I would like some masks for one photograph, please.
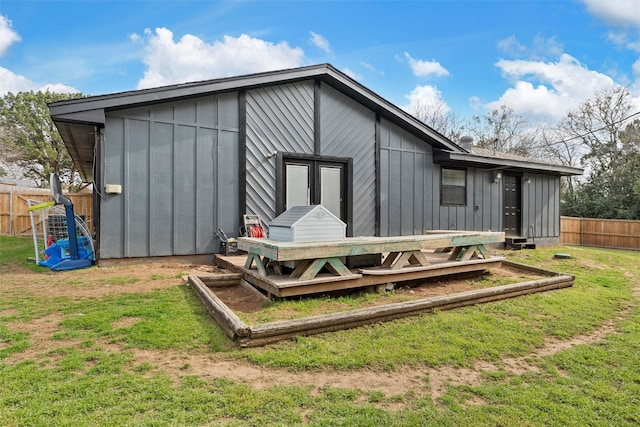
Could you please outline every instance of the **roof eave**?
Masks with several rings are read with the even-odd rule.
[[[88,111],[108,111],[112,109],[121,109],[164,102],[174,100],[200,96],[212,93],[218,93],[283,82],[312,78],[327,73],[328,64],[254,74],[235,77],[231,77],[195,82],[108,94],[55,102],[49,104],[50,113],[53,119],[65,121],[72,120],[83,120],[80,115]]]
[[[448,151],[434,150],[434,163],[441,164],[476,167],[486,169],[512,169],[524,171],[557,175],[566,176],[575,176],[582,175],[584,171],[583,169],[562,165],[539,162],[535,160],[520,160],[481,156],[471,153],[454,152]]]
[[[336,69],[328,63],[312,66],[239,76],[146,89],[54,102],[49,105],[51,117],[54,121],[90,123],[103,126],[105,111],[126,108],[200,96],[212,93],[219,93],[287,82],[318,78],[362,103],[372,110],[409,131],[435,143],[436,148],[458,151],[463,151],[460,147],[436,131],[398,107]]]

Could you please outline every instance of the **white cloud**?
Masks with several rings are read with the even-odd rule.
[[[332,52],[329,41],[324,37],[321,35],[314,33],[315,32],[310,32],[311,36],[310,42],[314,45],[328,54],[331,54]]]
[[[345,68],[341,70],[342,72],[351,78],[357,81],[361,81],[363,77],[359,74],[352,70],[348,68]]]
[[[425,85],[421,86],[416,86],[409,95],[404,96],[410,101],[407,105],[400,107],[411,114],[423,111],[438,111],[442,114],[446,114],[450,111],[450,107],[443,101],[441,92],[436,87],[429,85]]]
[[[512,35],[505,39],[498,41],[497,46],[499,50],[510,55],[518,57],[522,54],[527,51],[527,47],[519,42],[515,36],[516,35]]]
[[[14,73],[7,69],[0,66],[0,94],[4,95],[10,92],[16,93],[22,91],[33,90],[37,85],[25,77]]]
[[[138,83],[138,89],[192,81],[196,81],[265,71],[291,68],[300,66],[304,58],[303,49],[290,47],[285,41],[277,44],[244,35],[238,37],[224,36],[223,41],[216,41],[210,44],[195,36],[186,34],[176,43],[173,38],[173,32],[165,28],[156,28],[155,33],[148,29],[144,30],[147,37],[146,54],[144,61],[147,67],[144,76]]]
[[[72,87],[60,83],[54,84],[40,84],[32,81],[28,78],[22,75],[17,74],[6,68],[0,66],[0,96],[3,96],[10,92],[15,93],[23,91],[44,91],[48,90],[52,92],[63,93],[74,93],[79,91]],[[20,35],[13,31],[11,21],[7,18],[0,15],[0,57],[4,55],[9,49],[13,43],[21,41]]]
[[[626,48],[632,51],[639,52],[640,54],[640,38],[635,40],[631,39],[628,33],[623,31],[611,31],[608,36],[609,41],[610,41],[616,45]]]
[[[425,77],[434,76],[438,77],[447,76],[450,74],[439,62],[435,61],[429,61],[417,60],[413,58],[406,52],[404,52],[406,58],[410,65],[412,69],[413,74],[420,77]]]
[[[623,27],[636,27],[640,26],[640,0],[616,0],[612,1],[598,0],[582,0],[591,14],[609,25]]]
[[[46,84],[43,86],[41,86],[36,90],[41,91],[47,91],[55,93],[79,93],[80,91],[73,87],[60,83],[53,84]]]
[[[513,87],[508,89],[498,100],[485,104],[485,108],[493,110],[498,108],[502,105],[507,105],[521,115],[556,120],[561,118],[570,110],[588,98],[605,89],[613,86],[614,82],[609,76],[588,69],[571,56],[567,54],[562,54],[558,62],[552,62],[517,60],[500,60],[495,65],[501,69],[503,76],[507,78],[513,82]]]
[[[505,39],[498,41],[497,46],[500,51],[514,58],[542,59],[547,58],[556,58],[562,54],[564,49],[563,45],[560,43],[553,37],[546,38],[539,34],[534,38],[531,46],[524,45],[513,35]]]
[[[480,110],[483,106],[482,102],[480,98],[476,96],[470,96],[468,100],[470,108],[475,111]]]
[[[12,22],[5,17],[0,15],[0,57],[4,55],[8,51],[10,47],[13,43],[21,41],[21,37],[12,29]]]
[[[367,70],[372,72],[381,76],[384,76],[384,72],[385,71],[376,69],[372,64],[362,61],[361,60],[360,65]]]
[[[79,92],[77,89],[63,84],[39,84],[32,81],[24,76],[16,74],[6,68],[0,67],[0,96],[3,96],[10,92],[15,93],[26,91],[48,91],[58,93],[75,93]]]

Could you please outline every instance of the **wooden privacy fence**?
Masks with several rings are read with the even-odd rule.
[[[29,208],[28,200],[36,200],[44,203],[53,201],[50,190],[34,188],[0,185],[0,235],[19,236],[32,236],[31,221],[28,208]],[[88,226],[92,231],[92,196],[91,192],[65,194],[73,201],[75,214],[83,217]],[[39,234],[43,233],[40,225],[40,215],[35,215],[36,227]]]
[[[640,250],[640,221],[581,218],[567,217],[561,216],[561,233],[560,240],[562,244],[608,248]]]

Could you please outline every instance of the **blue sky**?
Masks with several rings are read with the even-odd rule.
[[[629,86],[640,110],[640,0],[420,1],[72,1],[0,0],[0,94],[25,90],[77,91],[93,95],[328,62],[396,105],[411,110],[412,106],[441,102],[461,117],[480,115],[505,103],[524,117],[556,120],[597,92],[617,84]]]

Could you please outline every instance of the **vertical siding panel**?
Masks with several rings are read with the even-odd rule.
[[[212,253],[220,249],[215,244],[215,226],[217,223],[215,204],[216,188],[217,182],[215,178],[215,172],[214,167],[216,160],[216,130],[205,128],[199,128],[197,131],[196,162],[196,206],[195,219],[196,223],[195,248],[196,253]]]
[[[209,254],[217,252],[219,248],[215,233],[218,227],[217,174],[217,134],[221,126],[218,122],[217,96],[208,96],[179,103],[170,102],[150,107],[128,109],[107,113],[105,130],[105,183],[123,184],[122,196],[109,196],[100,200],[103,214],[100,258],[113,258],[151,256]],[[229,187],[234,191],[226,194],[224,215],[232,215],[229,232],[235,235],[238,222],[239,187],[238,147],[225,152],[229,157],[219,160],[223,165],[230,165]],[[226,108],[224,117],[227,140],[238,146],[238,92],[220,96]],[[111,212],[116,208],[122,213],[117,218]],[[118,163],[120,178],[116,179],[115,168]]]
[[[196,164],[195,160],[196,146],[196,128],[192,126],[177,125],[175,131],[174,162],[174,192],[175,196],[174,211],[174,255],[181,255],[195,254],[195,235],[196,231],[195,224],[196,220],[195,215],[196,198],[194,189],[196,188]]]
[[[413,160],[416,154],[414,153],[403,151],[401,155],[401,160],[400,173],[401,177],[399,182],[401,183],[399,190],[401,195],[400,205],[401,211],[400,217],[401,221],[400,227],[401,235],[411,235],[414,231],[414,190],[414,165]]]
[[[125,256],[130,257],[149,257],[149,203],[150,199],[149,184],[150,175],[149,168],[150,121],[130,120],[126,144],[127,148],[126,167],[126,188],[125,196],[126,204],[125,223],[127,227],[126,235]]]
[[[483,230],[488,231],[488,230],[497,231],[501,231],[499,217],[501,217],[503,208],[498,199],[499,192],[499,186],[491,182],[490,172],[482,171],[482,176],[480,185],[483,187],[483,199],[479,209],[483,211]]]
[[[174,117],[176,122],[195,124],[196,122],[196,101],[185,101],[178,103],[174,103]]]
[[[172,191],[173,185],[173,125],[165,123],[154,123],[152,129],[152,143],[150,147],[151,153],[150,188],[150,255],[155,256],[171,255],[173,243],[173,199],[174,195]]]
[[[414,193],[413,197],[414,201],[413,212],[413,227],[412,234],[424,234],[426,230],[423,211],[424,201],[424,176],[426,171],[425,154],[423,153],[416,153],[413,166],[414,174],[413,179]]]
[[[105,258],[118,258],[124,256],[124,195],[103,195],[101,201],[100,230],[101,228],[99,255]],[[124,119],[107,117],[104,146],[104,167],[103,172],[104,176],[103,183],[124,185]],[[103,191],[103,187],[99,191]]]
[[[230,93],[228,94],[221,94],[216,97],[217,101],[215,112],[217,115],[217,125],[228,130],[232,129],[237,131],[239,127],[239,119],[238,110],[239,106],[238,93]]]
[[[492,210],[492,220],[495,225],[495,231],[504,231],[504,191],[502,181],[501,179],[500,182],[491,186],[492,191],[497,202],[495,206],[497,207]],[[492,173],[488,171],[488,180],[492,180]]]
[[[523,190],[523,204],[526,199],[526,208],[527,212],[525,225],[527,226],[528,230],[530,226],[535,224],[535,192],[534,190],[536,185],[537,177],[533,175],[529,175],[531,181]]]
[[[432,168],[431,193],[433,196],[433,202],[431,206],[431,209],[433,221],[433,229],[441,229],[446,228],[442,224],[440,203],[441,199],[440,192],[440,181],[441,167],[437,165],[433,165]]]
[[[559,220],[560,216],[559,207],[559,191],[558,193],[560,177],[551,177],[551,187],[550,202],[552,209],[550,213],[550,223],[551,227],[550,232],[550,236],[558,236],[558,238],[560,234],[559,227]]]
[[[424,157],[423,172],[423,193],[422,191],[423,199],[423,226],[424,232],[435,229],[434,228],[433,204],[436,203],[432,186],[433,180],[434,170],[432,152],[427,152]]]
[[[239,181],[237,177],[239,176],[239,165],[238,161],[229,161],[226,159],[237,159],[239,155],[238,133],[234,132],[228,132],[222,131],[219,133],[218,156],[217,190],[218,194],[217,200],[218,222],[218,226],[224,230],[230,236],[234,236],[240,225],[239,220],[240,216],[238,200],[238,195],[240,191]]]
[[[527,179],[531,177],[525,173],[522,178],[521,191],[521,203],[522,205],[521,216],[523,231],[522,236],[529,236],[530,234],[529,226],[530,222],[529,217],[531,210],[529,204],[530,204],[529,195],[529,190],[530,184],[527,184]]]
[[[397,151],[392,151],[390,154],[389,169],[389,175],[390,189],[388,198],[389,202],[389,214],[390,218],[389,225],[389,235],[394,236],[401,235],[401,221],[402,213],[400,185],[401,179],[401,166],[402,168],[401,152]]]
[[[495,231],[504,231],[504,189],[502,186],[502,180],[497,184],[491,186],[491,187],[495,193],[497,201],[496,207],[493,211],[493,220],[496,224]],[[493,175],[489,175],[490,177]]]
[[[381,235],[398,235],[423,234],[426,230],[434,228],[433,204],[440,202],[434,194],[434,170],[432,152],[430,146],[417,138],[400,129],[392,123],[382,119],[380,125],[380,145],[381,149],[380,158],[380,174],[385,183],[380,187]]]
[[[379,187],[380,199],[380,236],[389,236],[390,212],[389,206],[390,206],[389,198],[390,188],[390,167],[389,169],[390,155],[389,150],[385,149],[380,149],[380,168],[381,166]]]
[[[560,234],[560,177],[551,175],[531,174],[526,174],[523,178],[522,192],[523,194],[523,227],[527,227],[526,231],[530,237],[551,238],[559,238]],[[527,178],[531,180],[530,184],[525,183]],[[533,227],[529,230],[529,226]]]
[[[538,180],[535,190],[536,220],[534,224],[537,236],[541,236],[544,211],[542,195],[543,193],[543,187],[545,182],[545,178],[543,175],[540,180]]]
[[[472,213],[473,211],[472,217],[473,219],[471,227],[472,230],[480,231],[483,230],[483,210],[479,208],[476,211],[475,206],[481,207],[480,206],[484,197],[484,189],[481,184],[483,179],[482,171],[478,169],[473,169],[473,200],[471,205]]]

